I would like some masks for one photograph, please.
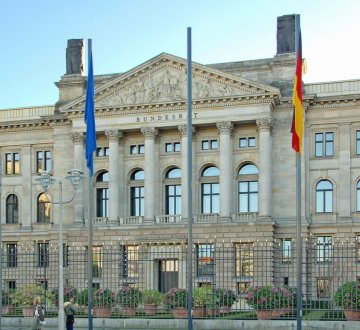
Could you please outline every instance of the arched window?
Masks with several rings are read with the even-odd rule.
[[[181,215],[181,169],[177,168],[172,168],[166,173],[165,180],[165,194],[166,196],[165,211],[167,215]]]
[[[210,166],[205,168],[202,172],[201,177],[201,213],[219,213],[220,209],[220,205],[219,182],[219,169],[214,166]]]
[[[37,201],[37,222],[40,223],[50,223],[51,217],[51,203],[50,196],[44,193],[41,193],[38,198]]]
[[[6,222],[7,224],[14,223],[18,223],[18,215],[19,217],[18,210],[18,199],[16,195],[14,194],[12,194],[8,196],[6,200]]]
[[[258,201],[259,197],[258,186],[258,173],[259,175],[258,169],[255,165],[251,164],[246,164],[241,167],[238,174],[238,209],[239,213],[258,212]]]
[[[360,179],[357,183],[356,190],[356,211],[359,212],[360,212]]]
[[[137,170],[132,173],[130,179],[130,195],[131,203],[130,215],[133,216],[144,216],[144,171],[142,170]]]
[[[333,212],[333,187],[332,183],[328,180],[322,180],[317,183],[316,188],[316,212],[319,213],[329,213]]]
[[[105,171],[99,174],[96,178],[96,217],[108,217],[108,213],[109,193],[108,185],[109,179],[109,173]]]

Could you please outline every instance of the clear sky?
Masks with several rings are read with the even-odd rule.
[[[163,52],[186,58],[186,27],[192,27],[192,56],[194,61],[204,64],[257,59],[272,57],[276,54],[276,31],[277,17],[288,14],[300,14],[303,45],[303,56],[307,62],[308,72],[303,78],[305,82],[331,81],[349,79],[360,79],[360,0],[162,0],[2,0],[0,6],[0,48],[0,109],[53,104],[58,100],[58,90],[54,84],[66,71],[65,53],[68,39],[81,38],[93,40],[94,74],[103,74],[125,72]]]

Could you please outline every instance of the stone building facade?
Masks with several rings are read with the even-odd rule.
[[[291,126],[293,110],[291,98],[295,64],[292,16],[278,17],[278,52],[273,58],[206,65],[193,63],[193,146],[192,188],[186,182],[187,140],[186,59],[163,53],[124,73],[95,76],[95,117],[98,149],[94,158],[94,220],[94,246],[125,244],[134,247],[148,245],[156,252],[155,243],[169,250],[186,242],[188,225],[187,194],[192,189],[194,218],[193,237],[195,244],[208,246],[217,242],[236,246],[242,242],[263,242],[281,245],[282,257],[295,246],[295,154],[291,147]],[[56,182],[64,180],[63,199],[70,199],[73,191],[64,178],[70,169],[77,168],[85,173],[85,179],[73,202],[63,206],[64,242],[70,246],[87,245],[88,201],[87,174],[84,153],[84,113],[86,78],[77,67],[67,71],[56,84],[59,89],[59,100],[55,105],[4,110],[0,112],[0,144],[2,160],[2,184],[1,205],[2,241],[9,254],[11,249],[28,248],[36,252],[51,245],[56,246],[58,238],[58,207],[49,203],[36,179],[41,171],[49,170],[57,180],[51,189],[55,201],[59,193]],[[337,240],[349,240],[356,245],[360,227],[360,80],[304,84],[305,131],[302,164],[302,232],[304,239],[313,240],[321,259],[333,253],[332,247]],[[18,286],[22,279],[14,272],[8,272],[3,278],[5,285]],[[296,271],[288,275],[288,283],[294,285]],[[241,284],[241,279],[232,274],[235,284]],[[75,65],[82,66],[81,60],[77,60]],[[280,44],[290,42],[289,48]],[[179,285],[185,282],[180,275]],[[315,283],[312,290],[320,290]],[[317,285],[330,285],[327,281]],[[234,263],[240,262],[235,255]]]

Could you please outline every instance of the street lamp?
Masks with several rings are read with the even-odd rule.
[[[67,173],[70,174],[65,178],[70,181],[74,190],[74,193],[71,199],[67,201],[62,201],[62,182],[63,181],[59,180],[59,200],[55,202],[51,198],[50,203],[59,205],[59,241],[58,262],[59,274],[58,303],[58,330],[64,330],[64,310],[63,306],[64,300],[63,263],[63,240],[62,217],[62,205],[69,203],[73,201],[76,195],[77,190],[81,182],[83,173],[80,170],[74,169]],[[55,180],[49,172],[45,171],[40,174],[40,178],[35,180],[40,181],[41,185],[47,195],[49,188]]]

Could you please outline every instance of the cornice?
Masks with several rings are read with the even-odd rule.
[[[20,122],[4,123],[0,123],[0,132],[3,133],[13,132],[24,131],[34,131],[46,129],[49,129],[50,127],[49,123],[47,123],[43,121],[29,122],[22,121]]]
[[[114,114],[131,115],[135,115],[143,113],[147,110],[151,110],[152,113],[157,112],[166,112],[187,110],[187,101],[182,101],[180,102],[174,102],[150,104],[145,104],[129,106],[105,107],[95,109],[95,114],[97,117],[110,116]],[[273,108],[275,108],[275,104],[274,99],[277,95],[267,94],[261,95],[249,95],[245,96],[216,99],[212,99],[196,100],[192,102],[192,110],[201,109],[208,109],[222,107],[229,107],[260,104],[268,104]],[[83,117],[83,110],[76,110],[66,113],[65,116],[70,119],[77,119]]]

